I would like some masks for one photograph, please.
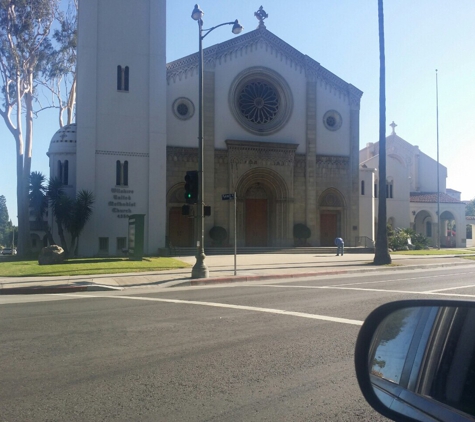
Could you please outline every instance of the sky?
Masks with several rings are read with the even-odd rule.
[[[448,170],[447,187],[461,192],[463,200],[475,199],[475,0],[448,1],[444,0],[385,0],[386,103],[387,135],[391,133],[389,125],[393,120],[397,125],[396,134],[437,160],[437,126],[439,130],[439,160]],[[247,0],[202,0],[199,4],[204,13],[204,29],[238,19],[244,27],[244,32],[256,29],[258,22],[253,13],[262,5],[269,17],[264,21],[267,29],[296,49],[309,56],[342,79],[363,91],[360,114],[360,148],[371,142],[377,142],[379,135],[379,49],[377,0],[295,0],[291,2],[274,0],[264,3]],[[167,62],[196,52],[198,48],[198,25],[190,16],[195,3],[174,0],[167,2]],[[14,139],[0,119],[0,194],[6,197],[10,217],[16,225],[16,180]],[[32,170],[49,175],[47,152],[51,138],[59,127],[56,111],[41,112],[34,122],[34,132]],[[234,37],[227,25],[210,33],[204,40],[204,48]],[[436,68],[438,84],[438,102],[436,98]]]

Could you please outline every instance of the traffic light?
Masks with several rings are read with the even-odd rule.
[[[197,203],[198,199],[199,184],[198,179],[198,171],[187,171],[185,178],[185,202],[188,204],[193,204]]]

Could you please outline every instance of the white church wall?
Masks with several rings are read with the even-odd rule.
[[[374,169],[370,168],[361,169],[361,167],[359,171],[360,181],[359,213],[359,232],[360,236],[364,236],[374,241],[375,241],[374,222],[373,218],[375,214],[373,189],[374,183]]]
[[[167,129],[168,135],[167,144],[171,146],[188,147],[198,148],[198,116],[199,112],[198,95],[198,74],[196,70],[193,72],[183,76],[182,78],[176,81],[170,81],[167,87],[167,103],[166,107],[167,125]],[[193,116],[186,120],[179,119],[173,111],[174,102],[180,98],[185,98],[191,101],[194,109]]]
[[[304,70],[291,65],[269,50],[259,46],[258,49],[246,53],[242,56],[238,55],[236,59],[222,60],[216,64],[215,95],[215,110],[216,114],[215,141],[216,148],[226,149],[225,140],[228,139],[266,142],[299,143],[297,153],[305,153],[306,122],[305,118],[306,96],[306,83]],[[270,69],[282,77],[290,87],[293,105],[290,118],[285,126],[273,134],[262,136],[251,133],[243,128],[232,115],[229,102],[230,87],[241,72],[254,67],[262,67]]]
[[[317,84],[317,154],[326,155],[350,156],[350,109],[347,96],[343,95],[336,90],[320,80]],[[342,119],[341,126],[338,130],[332,131],[326,128],[323,122],[325,114],[331,110],[335,110],[340,114]]]
[[[419,156],[419,171],[418,175],[419,183],[419,192],[437,192],[437,161],[433,159],[425,154],[421,152]],[[440,192],[445,192],[446,188],[447,168],[439,163],[439,180]]]

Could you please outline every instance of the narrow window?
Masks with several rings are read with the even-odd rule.
[[[361,182],[361,195],[365,195],[365,184],[364,180],[362,181]]]
[[[58,161],[57,166],[57,177],[62,183],[63,177],[63,166],[61,161]]]
[[[127,66],[123,67],[119,65],[118,67],[117,65],[117,90],[120,91],[129,91],[129,67]]]
[[[391,182],[389,189],[390,198],[393,198],[393,183]]]
[[[129,68],[127,65],[124,70],[124,91],[129,91]]]
[[[378,185],[376,182],[374,185],[374,197],[377,198],[378,196]]]
[[[128,186],[128,161],[125,161],[123,165],[123,184],[124,186]]]
[[[116,163],[116,185],[120,185],[121,183],[121,164],[119,160],[117,160]]]
[[[117,90],[122,90],[122,68],[119,64],[119,66],[117,66]]]
[[[118,159],[116,162],[116,185],[121,186],[128,186],[128,161],[124,161],[122,164]]]
[[[63,164],[63,183],[64,185],[68,185],[69,179],[69,164],[68,160],[65,160]]]

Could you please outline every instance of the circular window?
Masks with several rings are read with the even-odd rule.
[[[189,99],[182,97],[177,99],[176,99],[173,104],[173,111],[175,116],[181,120],[186,120],[192,117],[194,113],[194,107],[193,103]]]
[[[336,111],[335,110],[331,110],[326,112],[323,118],[323,121],[325,126],[328,130],[335,131],[339,129],[341,127],[342,123],[342,118],[340,114]]]
[[[238,75],[231,87],[229,101],[232,113],[236,119],[246,130],[259,135],[268,135],[281,129],[287,122],[290,116],[292,108],[292,98],[290,89],[284,79],[279,75],[271,70],[266,68],[259,67],[249,69]]]

